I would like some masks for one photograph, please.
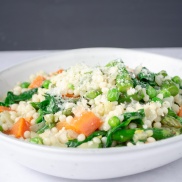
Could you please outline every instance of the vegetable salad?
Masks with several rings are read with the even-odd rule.
[[[182,103],[182,79],[178,76],[170,77],[167,72],[163,70],[157,73],[153,73],[147,68],[140,65],[134,69],[127,67],[120,59],[109,62],[106,66],[100,66],[90,67],[84,64],[79,64],[71,67],[65,70],[61,69],[52,73],[47,73],[41,72],[30,76],[29,80],[18,84],[10,91],[8,91],[6,96],[0,103],[0,131],[6,134],[28,142],[42,145],[81,148],[102,148],[141,145],[150,143],[178,135],[182,133],[182,111],[181,107]]]

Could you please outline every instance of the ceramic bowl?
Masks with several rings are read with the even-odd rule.
[[[7,154],[10,157],[25,166],[40,172],[55,176],[76,179],[104,179],[124,176],[138,173],[156,168],[178,159],[182,156],[182,135],[149,144],[138,146],[115,148],[93,149],[82,149],[68,148],[48,147],[29,143],[13,138],[2,133],[0,133],[0,150]],[[119,58],[123,59],[126,65],[135,68],[137,65],[142,64],[155,72],[162,70],[166,70],[171,75],[177,75],[182,76],[182,61],[167,57],[118,48],[90,48],[86,49],[79,49],[59,52],[50,57],[48,56],[33,60],[27,63],[15,66],[0,73],[0,82],[1,86],[0,93],[1,97],[19,81],[25,81],[32,74],[42,70],[49,72],[56,70],[59,68],[67,68],[77,63],[81,63],[83,62],[91,66],[96,65],[103,65],[112,60]]]

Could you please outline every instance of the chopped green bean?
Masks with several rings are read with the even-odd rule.
[[[72,108],[68,108],[68,109],[62,111],[62,114],[66,116],[73,116]]]
[[[30,84],[29,82],[24,82],[20,84],[20,87],[23,88],[28,88]]]
[[[43,139],[39,137],[33,137],[35,138],[31,138],[30,141],[32,143],[39,144],[43,144]]]
[[[107,97],[108,101],[112,101],[110,102],[117,101],[119,98],[119,91],[115,88],[111,89],[110,89],[107,94]]]
[[[174,76],[172,79],[172,81],[176,83],[176,84],[180,84],[181,82],[181,78],[178,76]]]
[[[157,92],[152,86],[148,85],[147,84],[146,93],[148,94],[150,99],[154,98],[155,96],[156,98]]]
[[[85,96],[86,98],[90,99],[94,99],[95,98],[102,93],[100,90],[93,90],[88,92],[87,92]]]
[[[161,89],[165,89],[169,91],[172,96],[176,96],[179,92],[179,89],[175,83],[171,80],[167,80],[163,82],[161,87],[163,88]]]
[[[45,80],[42,85],[42,87],[48,89],[51,82],[50,80]]]

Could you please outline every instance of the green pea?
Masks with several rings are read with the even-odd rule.
[[[179,76],[175,76],[171,79],[177,84],[180,84],[181,82],[181,78]]]
[[[148,85],[146,89],[146,93],[149,95],[150,99],[154,98],[155,96],[156,98],[157,92],[152,86]]]
[[[113,128],[119,125],[120,123],[120,119],[116,116],[111,117],[108,121],[108,123],[111,127],[112,128]]]
[[[68,86],[69,89],[74,90],[75,89],[73,84],[69,83]]]
[[[132,95],[131,96],[132,99],[137,101],[141,101],[144,97],[144,94],[142,90],[139,90],[139,91]]]
[[[110,89],[107,94],[107,97],[108,101],[114,102],[112,101],[118,101],[119,97],[119,95],[120,95],[118,90],[115,88],[111,89]]]
[[[51,82],[50,80],[45,80],[42,85],[42,87],[48,89]]]
[[[154,102],[158,102],[162,103],[163,102],[160,98],[156,97],[152,98],[153,103]]]
[[[166,89],[164,89],[160,91],[161,95],[162,93],[164,98],[172,96],[171,95],[171,93]]]
[[[29,82],[24,82],[20,84],[20,87],[23,88],[28,88],[30,84]]]
[[[43,144],[43,139],[39,137],[33,137],[35,138],[31,138],[30,141],[32,143],[39,144]]]
[[[163,82],[161,88],[162,86],[162,90],[165,89],[167,89],[170,93],[172,96],[176,96],[179,92],[179,89],[175,83],[171,80],[167,80]]]
[[[87,92],[85,96],[86,96],[86,98],[90,99],[94,99],[95,98],[102,93],[101,91],[97,90],[93,90],[88,92]]]

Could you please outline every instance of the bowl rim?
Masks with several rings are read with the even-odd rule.
[[[54,146],[50,146],[40,145],[32,143],[27,142],[13,137],[0,132],[0,140],[4,140],[6,142],[10,145],[12,145],[12,144],[22,148],[25,148],[37,151],[51,152],[59,154],[65,153],[63,154],[82,154],[80,155],[86,154],[84,155],[93,154],[97,155],[104,154],[120,154],[127,153],[136,152],[144,150],[149,150],[155,148],[160,148],[165,146],[168,145],[168,146],[182,141],[182,135],[180,135],[165,139],[161,140],[151,143],[140,145],[118,147],[102,148],[92,148],[94,149],[88,148],[70,148]]]
[[[7,142],[11,145],[12,143],[16,145],[16,146],[25,147],[40,151],[44,150],[44,152],[64,153],[71,154],[86,154],[84,155],[93,154],[104,154],[123,153],[134,152],[142,150],[148,150],[153,148],[160,147],[179,142],[182,140],[182,135],[176,136],[158,141],[157,142],[141,145],[128,147],[128,146],[121,147],[101,148],[86,149],[78,148],[68,148],[53,146],[48,146],[35,144],[27,142],[21,140],[5,134],[1,132],[0,133],[0,140],[3,140],[2,139]],[[58,51],[60,50],[53,51],[53,53],[48,53],[44,55],[33,57],[35,58],[28,59],[25,62],[16,64],[1,71],[0,70],[0,75],[6,72],[21,66],[32,63],[32,62],[48,58],[60,56],[58,55],[63,54],[77,53],[81,52],[85,53],[89,51],[120,51],[128,52],[136,54],[141,54],[146,56],[150,56],[157,57],[163,59],[168,59],[178,61],[182,63],[180,59],[175,58],[167,56],[151,53],[140,51],[142,50],[133,50],[124,48],[104,47],[95,47],[93,48],[81,48],[68,50],[64,50]]]

